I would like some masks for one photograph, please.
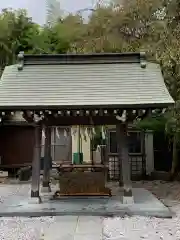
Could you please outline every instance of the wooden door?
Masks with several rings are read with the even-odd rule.
[[[18,166],[31,165],[32,163],[33,156],[34,140],[34,128],[29,126],[5,126],[7,127],[3,127],[2,131],[0,133],[0,140],[1,148],[0,152],[1,156],[1,165],[5,165],[10,167],[13,166]]]

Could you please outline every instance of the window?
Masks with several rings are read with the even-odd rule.
[[[128,132],[128,141],[129,149],[129,153],[141,153],[141,133],[139,132]]]
[[[109,149],[110,151],[108,152],[113,153],[117,153],[117,145],[116,132],[114,131],[110,131],[109,134]]]
[[[128,132],[128,143],[129,153],[140,154],[141,152],[141,136],[140,132],[136,131],[131,131],[133,132]],[[117,143],[116,132],[114,131],[110,131],[109,134],[109,152],[114,154],[117,153]]]

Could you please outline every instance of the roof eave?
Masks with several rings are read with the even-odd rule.
[[[3,110],[43,110],[50,109],[54,110],[69,109],[71,110],[76,109],[148,109],[165,108],[174,106],[174,104],[173,102],[169,102],[167,103],[163,103],[137,104],[120,104],[122,105],[117,104],[93,105],[51,105],[20,105],[12,106],[14,105],[4,106],[0,106],[0,109]]]

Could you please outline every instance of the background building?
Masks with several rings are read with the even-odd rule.
[[[58,0],[46,0],[46,24],[52,24],[56,22],[59,18],[61,14],[60,7],[60,1]]]

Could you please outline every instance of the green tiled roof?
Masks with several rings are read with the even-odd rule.
[[[154,63],[147,63],[143,67],[140,54],[97,54],[95,55],[67,55],[24,55],[22,62],[23,66],[21,70],[18,70],[18,65],[7,66],[3,73],[0,84],[0,107],[22,107],[26,108],[30,107],[39,106],[44,107],[48,106],[61,107],[102,106],[130,107],[143,105],[149,107],[157,106],[164,107],[174,103],[165,85],[161,72],[160,66]]]

